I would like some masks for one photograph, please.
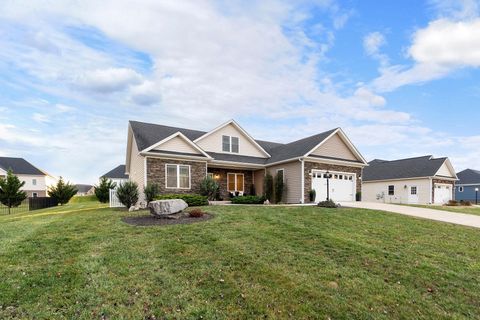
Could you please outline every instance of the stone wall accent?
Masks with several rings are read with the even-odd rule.
[[[432,191],[431,189],[432,195],[432,204],[435,203],[434,191],[435,189],[435,183],[440,184],[450,184],[452,189],[452,199],[454,199],[455,195],[455,189],[454,191],[455,182],[450,180],[440,179],[432,179]]]
[[[344,172],[351,173],[355,173],[357,181],[356,182],[356,191],[361,193],[361,179],[360,179],[362,172],[362,168],[345,166],[341,165],[337,165],[322,163],[311,162],[305,161],[304,166],[304,200],[307,204],[309,201],[309,191],[311,190],[312,182],[312,178],[309,173],[313,170],[324,170]]]
[[[159,187],[160,194],[178,193],[185,194],[198,194],[200,191],[200,185],[202,181],[206,176],[206,162],[196,161],[188,161],[164,159],[147,157],[147,164],[146,168],[147,174],[147,183],[156,183]],[[166,164],[179,164],[191,166],[190,172],[191,178],[191,189],[174,189],[166,188]]]
[[[220,188],[220,197],[225,200],[229,200],[229,194],[227,186],[227,173],[244,173],[244,194],[250,195],[253,182],[253,171],[249,170],[223,169],[225,168],[208,168],[208,173],[213,173],[215,181],[219,184]]]

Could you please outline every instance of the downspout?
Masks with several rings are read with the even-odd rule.
[[[301,196],[300,203],[302,203],[302,204],[306,201],[304,200],[305,198],[305,185],[304,168],[304,161],[301,157],[299,160],[301,163]]]

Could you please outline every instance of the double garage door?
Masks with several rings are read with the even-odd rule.
[[[337,202],[338,201],[355,201],[355,187],[356,189],[355,180],[355,174],[349,173],[336,172],[334,173],[330,173],[331,177],[329,180],[329,198]],[[316,193],[316,197],[315,202],[324,201],[327,197],[327,179],[325,171],[314,171],[312,174],[312,188]]]

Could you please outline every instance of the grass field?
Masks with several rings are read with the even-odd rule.
[[[124,224],[120,218],[133,213],[113,210],[94,202],[83,202],[62,207],[0,217],[0,319],[75,319],[260,319],[270,318],[303,319],[309,318],[330,319],[443,319],[479,317],[480,303],[480,230],[381,212],[356,209],[324,209],[313,207],[263,207],[221,206],[205,208],[216,216],[205,222],[187,225],[137,227]]]
[[[472,206],[454,206],[424,205],[410,205],[412,206],[426,208],[434,209],[453,212],[471,214],[476,215],[480,215],[480,207]]]

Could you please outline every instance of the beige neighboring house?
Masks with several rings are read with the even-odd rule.
[[[94,186],[86,184],[76,184],[75,187],[76,187],[78,192],[77,192],[76,196],[89,196],[94,194]]]
[[[27,193],[28,197],[46,197],[48,189],[50,186],[56,183],[56,179],[45,172],[37,168],[23,158],[0,157],[0,177],[6,177],[8,170],[12,170],[13,172],[20,180],[26,182],[22,189]]]
[[[233,119],[207,132],[133,121],[129,122],[125,173],[129,175],[130,179],[138,183],[141,189],[148,183],[157,183],[161,193],[199,193],[201,180],[210,175],[220,186],[220,197],[227,201],[231,194],[253,194],[262,195],[264,178],[267,171],[274,176],[278,173],[283,175],[286,186],[283,202],[292,203],[303,203],[309,201],[309,190],[316,190],[316,201],[325,200],[327,191],[325,175],[327,171],[333,176],[329,181],[331,198],[336,201],[355,201],[356,192],[360,192],[362,169],[368,164],[340,127],[286,144],[255,139]]]
[[[368,167],[364,168],[362,183],[362,201],[405,204],[443,204],[454,199],[454,191],[455,183],[458,179],[452,164],[448,158],[434,158],[430,155],[425,156],[389,161],[376,159],[370,162]]]

